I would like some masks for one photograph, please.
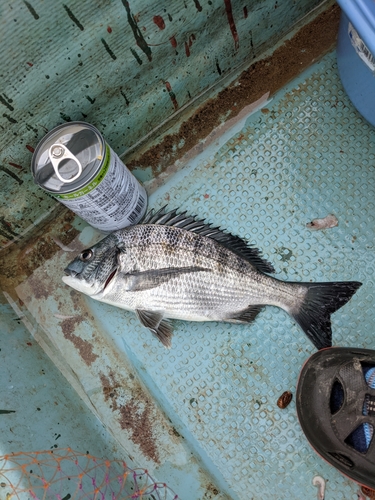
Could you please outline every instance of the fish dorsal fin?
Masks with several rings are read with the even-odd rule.
[[[166,212],[166,206],[155,212],[152,208],[148,213],[141,224],[153,224],[177,227],[211,238],[249,262],[260,271],[267,273],[275,273],[274,267],[262,257],[261,252],[256,248],[248,245],[248,243],[239,237],[226,232],[218,227],[212,227],[212,224],[207,223],[203,220],[198,219],[196,216],[190,216],[186,214],[186,211],[178,214],[176,209]]]

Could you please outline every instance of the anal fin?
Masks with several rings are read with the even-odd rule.
[[[233,314],[226,318],[225,317],[225,321],[229,322],[238,323],[250,323],[254,320],[261,310],[262,310],[263,306],[258,305],[254,305]]]
[[[162,343],[165,347],[169,349],[171,348],[172,328],[171,323],[167,320],[163,319],[163,314],[161,313],[150,311],[137,309],[136,312],[138,318],[142,325],[149,329]]]

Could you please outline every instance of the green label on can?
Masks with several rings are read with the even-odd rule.
[[[95,178],[90,181],[90,183],[79,190],[72,193],[66,194],[58,194],[50,193],[54,196],[59,199],[70,200],[78,198],[88,194],[92,191],[99,185],[106,175],[108,171],[110,164],[110,150],[108,145],[106,145],[106,149],[105,158],[102,166]]]

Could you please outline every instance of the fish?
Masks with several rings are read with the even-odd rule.
[[[172,319],[191,321],[221,321],[237,324],[252,323],[264,306],[276,306],[286,311],[299,325],[318,350],[332,345],[331,315],[347,303],[362,283],[355,281],[333,282],[294,282],[282,281],[270,275],[275,272],[274,267],[264,258],[259,250],[242,239],[197,217],[163,207],[158,211],[150,210],[141,223],[118,230],[105,237],[92,247],[81,252],[64,270],[63,282],[95,300],[135,312],[141,324],[152,332],[166,348],[170,348],[173,330]]]

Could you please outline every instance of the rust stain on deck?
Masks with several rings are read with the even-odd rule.
[[[78,351],[81,357],[87,366],[91,366],[91,364],[100,356],[93,351],[93,345],[89,341],[82,338],[73,333],[75,330],[76,326],[80,324],[84,320],[84,316],[75,316],[75,317],[64,319],[60,324],[64,337],[65,338],[73,343],[73,344]]]
[[[159,463],[159,457],[153,435],[152,416],[152,410],[153,406],[148,399],[145,399],[141,402],[134,398],[119,408],[121,416],[120,424],[122,429],[126,429],[132,433],[132,440],[139,445],[143,453],[154,461]]]
[[[121,401],[121,385],[116,379],[115,373],[110,371],[108,377],[102,373],[100,375],[105,401],[111,401],[111,409],[119,414],[118,420],[122,429],[130,433],[132,441],[139,446],[144,455],[155,462],[160,464],[160,459],[154,433],[154,425],[157,419],[154,412],[154,406],[148,397],[146,397],[140,387],[132,389],[132,397],[126,401]]]
[[[32,292],[35,298],[38,299],[48,299],[52,292],[50,284],[47,283],[42,281],[42,280],[35,276],[30,276],[29,280],[29,284]]]
[[[125,159],[125,163],[130,169],[151,167],[154,177],[158,176],[173,162],[181,158],[222,123],[236,116],[246,106],[256,101],[269,91],[271,95],[283,87],[304,70],[332,49],[336,43],[340,14],[340,8],[335,5],[325,11],[310,23],[304,26],[289,40],[275,50],[272,55],[255,63],[247,70],[242,73],[235,83],[221,91],[216,97],[207,101],[190,117],[183,121],[177,133],[165,135],[162,139],[158,136],[157,143],[146,150],[132,153],[130,157]]]
[[[35,228],[14,244],[0,251],[0,285],[2,290],[12,292],[17,286],[28,278],[35,270],[41,266],[57,252],[61,250],[51,237],[57,238],[62,244],[69,245],[79,232],[71,224],[75,216],[72,212],[62,205],[57,207],[45,224]],[[45,298],[45,290],[40,288],[37,292],[41,298]]]

